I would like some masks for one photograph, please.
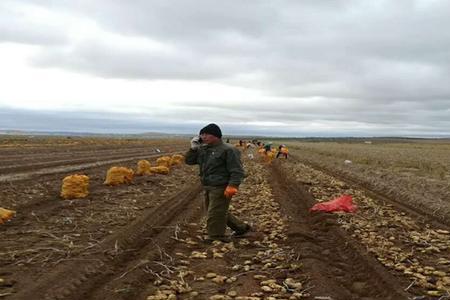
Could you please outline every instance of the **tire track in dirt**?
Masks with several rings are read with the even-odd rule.
[[[162,231],[151,237],[143,237],[144,241],[140,247],[134,247],[136,251],[132,251],[125,262],[111,268],[108,275],[100,278],[94,283],[80,291],[70,299],[84,299],[89,300],[106,299],[110,300],[115,299],[119,300],[128,299],[146,299],[146,294],[149,283],[158,278],[155,272],[171,272],[170,268],[164,264],[164,260],[173,260],[173,250],[180,241],[177,237],[177,232],[180,230],[179,223],[186,223],[198,220],[202,212],[201,208],[196,204],[200,203],[198,196],[190,198],[190,204],[183,207],[165,207],[170,210],[177,209],[179,214],[166,223],[160,225]]]
[[[17,161],[18,162],[28,160],[45,159],[49,157],[57,157],[59,158],[72,157],[74,156],[79,157],[92,155],[94,153],[100,155],[107,154],[115,151],[126,152],[134,152],[140,149],[142,151],[148,151],[149,149],[156,148],[155,146],[125,147],[114,147],[113,149],[110,147],[88,147],[84,146],[81,150],[71,149],[64,149],[44,148],[34,149],[34,151],[19,154],[15,153],[5,153],[2,151],[0,151],[2,158],[1,162],[7,162],[9,163]]]
[[[148,212],[136,220],[125,229],[116,234],[109,236],[100,246],[99,250],[94,254],[59,265],[57,268],[26,289],[20,291],[10,299],[49,299],[86,299],[102,285],[112,281],[120,271],[127,272],[130,263],[140,256],[154,257],[159,254],[159,250],[152,247],[152,239],[161,239],[169,234],[170,230],[166,227],[171,221],[183,214],[189,214],[192,210],[192,201],[198,196],[201,189],[199,185],[194,185],[170,198],[155,209]],[[135,254],[131,255],[134,250]]]
[[[336,216],[324,214],[310,214],[309,209],[314,203],[312,196],[297,181],[291,180],[279,163],[275,162],[271,167],[272,173],[272,182],[274,193],[279,200],[285,213],[291,218],[292,222],[288,235],[291,245],[301,254],[300,259],[311,278],[317,293],[337,299],[408,299],[408,295],[400,288],[399,281],[386,270],[359,245],[350,238],[339,227]]]
[[[9,173],[30,169],[38,169],[40,168],[75,164],[81,162],[95,162],[97,157],[101,157],[105,160],[113,159],[122,158],[126,156],[131,156],[135,155],[142,156],[143,153],[151,152],[147,154],[150,155],[155,154],[154,150],[150,152],[148,148],[144,149],[135,149],[132,151],[123,152],[119,153],[116,151],[109,151],[105,153],[101,153],[97,152],[86,153],[87,155],[68,154],[64,157],[53,156],[45,158],[40,158],[35,156],[30,157],[28,160],[23,156],[20,161],[7,161],[2,159],[0,163],[7,166],[0,166],[0,172],[4,174]]]
[[[39,148],[35,148],[34,151],[29,152],[25,153],[16,153],[12,154],[4,153],[0,152],[2,156],[2,161],[17,161],[37,159],[44,159],[48,157],[56,157],[61,158],[77,156],[78,157],[89,155],[93,153],[100,154],[109,154],[113,152],[118,151],[123,153],[127,152],[144,151],[148,151],[154,147],[142,146],[138,147],[105,147],[103,148],[99,147],[83,147],[78,149],[59,149],[47,148],[43,149]]]

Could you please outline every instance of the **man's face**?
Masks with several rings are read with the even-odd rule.
[[[203,142],[204,143],[210,145],[208,144],[212,144],[220,140],[219,138],[211,134],[205,133],[204,133],[200,135],[200,136]]]

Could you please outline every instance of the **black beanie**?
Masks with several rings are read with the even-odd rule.
[[[210,134],[215,136],[219,138],[223,137],[222,136],[222,134],[221,130],[218,125],[217,125],[213,123],[209,124],[200,130],[200,135],[204,133],[206,134]]]

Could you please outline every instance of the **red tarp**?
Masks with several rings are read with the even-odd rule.
[[[339,197],[329,201],[315,204],[310,210],[311,211],[316,211],[333,212],[337,211],[350,212],[355,212],[357,208],[357,206],[353,204],[352,200],[352,196],[348,195],[343,195]]]

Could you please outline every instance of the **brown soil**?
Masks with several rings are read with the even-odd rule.
[[[1,264],[0,277],[5,281],[0,286],[0,294],[13,294],[26,288],[36,281],[71,261],[80,262],[88,262],[93,261],[90,255],[97,252],[106,238],[114,234],[148,210],[153,209],[180,191],[198,183],[197,179],[190,168],[174,167],[169,176],[157,175],[135,178],[132,184],[113,187],[103,185],[107,168],[120,162],[120,165],[135,168],[137,160],[144,157],[154,163],[156,157],[182,148],[168,144],[160,143],[157,147],[164,153],[156,155],[152,148],[132,156],[127,149],[123,154],[121,147],[111,147],[107,151],[121,158],[114,161],[105,156],[106,149],[98,152],[90,146],[88,150],[83,147],[76,147],[73,152],[89,152],[84,159],[96,162],[87,164],[81,160],[75,162],[68,160],[65,164],[43,175],[46,165],[30,165],[26,177],[18,180],[14,169],[2,170],[2,177],[15,177],[2,183],[0,206],[15,210],[17,214],[14,219],[0,227],[0,266]],[[59,196],[62,180],[72,169],[78,169],[90,177],[90,194],[86,199],[62,200]],[[24,166],[35,156],[43,155],[47,157],[47,163],[51,164],[55,160],[59,161],[61,153],[46,153],[40,148],[40,154],[35,154],[33,150],[23,154],[20,160],[18,152],[10,151]],[[8,159],[6,153],[2,158]]]
[[[416,210],[421,215],[425,215],[431,220],[435,220],[450,227],[450,184],[449,167],[448,144],[443,145],[433,144],[426,146],[426,142],[419,144],[403,144],[399,147],[377,146],[377,148],[365,148],[362,152],[361,145],[348,146],[349,144],[336,148],[336,144],[332,143],[311,149],[306,144],[301,147],[294,147],[294,155],[302,162],[351,182],[356,182],[360,185],[371,190],[412,210]],[[343,160],[349,160],[352,162],[347,164]]]
[[[277,197],[282,205],[283,212],[291,218],[288,234],[290,243],[300,256],[300,260],[308,271],[311,277],[311,283],[315,285],[316,294],[324,296],[329,296],[333,299],[406,299],[407,295],[402,291],[400,282],[381,267],[377,261],[351,239],[348,234],[340,230],[337,217],[333,214],[319,213],[310,213],[309,210],[315,202],[311,194],[309,194],[304,186],[295,182],[278,163],[274,163],[272,169],[273,180],[272,181]]]
[[[252,225],[253,231],[242,238],[234,238],[231,244],[204,245],[201,241],[204,231],[202,216],[202,195],[196,168],[184,165],[173,168],[168,176],[160,175],[136,177],[132,184],[113,187],[103,185],[107,168],[118,164],[135,168],[137,160],[144,156],[155,161],[153,148],[146,152],[144,147],[131,149],[122,145],[97,146],[89,144],[56,151],[43,147],[38,154],[27,148],[17,152],[7,147],[0,163],[1,175],[10,177],[2,183],[0,206],[17,210],[17,217],[0,227],[0,298],[11,299],[209,299],[235,299],[234,293],[246,299],[405,299],[409,297],[426,295],[428,290],[415,285],[410,286],[411,278],[380,263],[378,252],[371,252],[361,236],[351,233],[348,221],[366,216],[361,205],[361,214],[353,216],[320,213],[310,214],[309,209],[317,199],[318,192],[323,193],[330,188],[292,176],[299,167],[297,160],[279,161],[267,166],[256,160],[246,160],[245,165],[248,175],[233,202],[233,211],[239,217]],[[90,193],[87,198],[76,200],[61,200],[59,196],[61,179],[77,169],[90,177]],[[168,153],[180,151],[187,146],[161,143],[152,145]],[[417,257],[431,265],[439,256],[422,254]],[[389,199],[385,197],[378,205],[384,206]],[[410,216],[416,220],[422,216],[417,213]],[[151,298],[165,293],[167,298]],[[442,254],[446,256],[450,248],[444,249]],[[29,174],[23,178],[17,174]]]

